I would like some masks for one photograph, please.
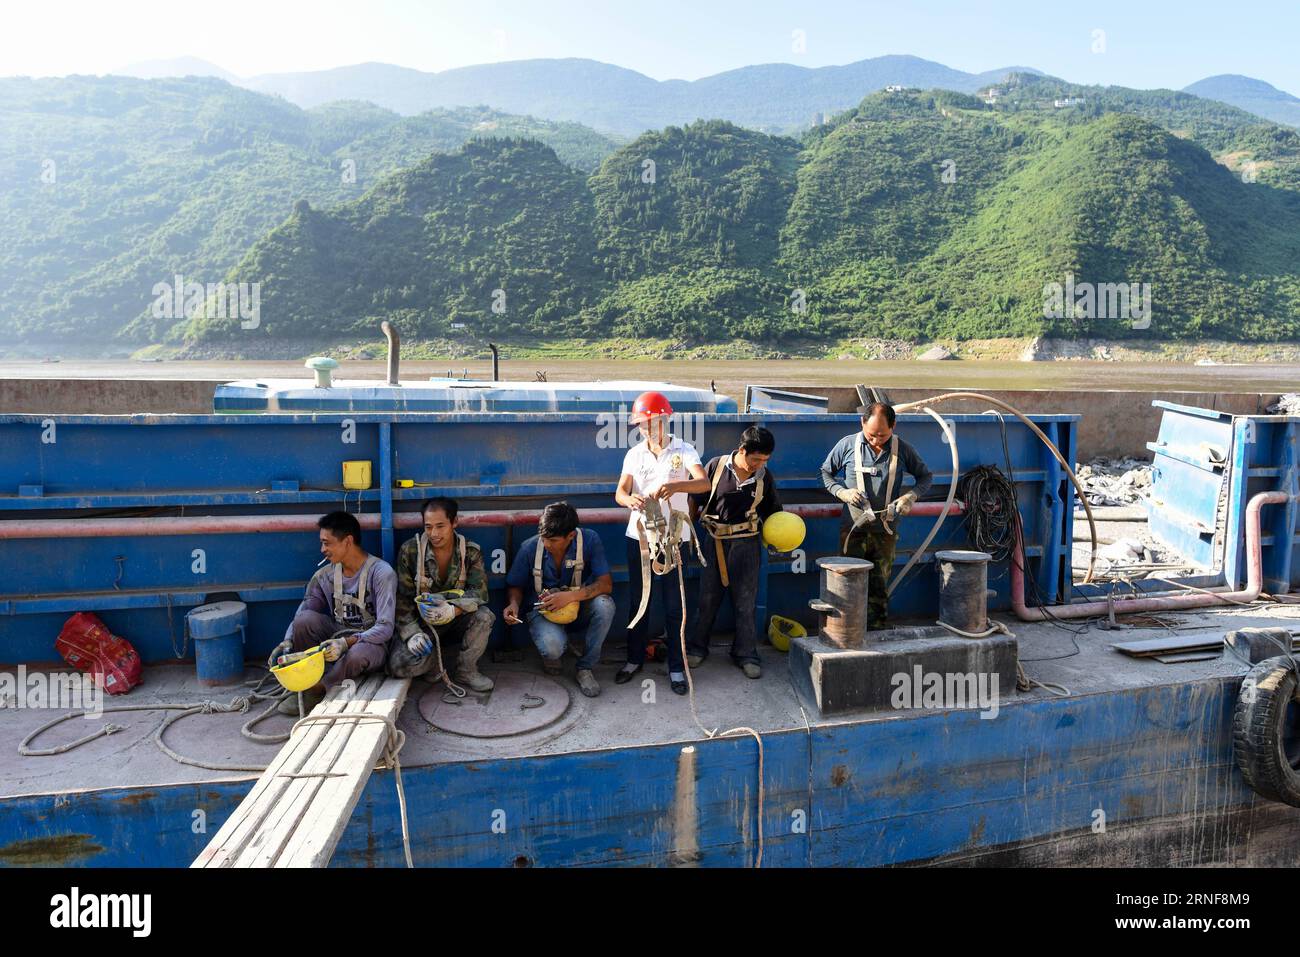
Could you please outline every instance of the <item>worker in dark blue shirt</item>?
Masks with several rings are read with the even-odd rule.
[[[584,695],[595,698],[601,691],[593,673],[615,614],[612,578],[601,540],[594,530],[579,527],[577,510],[565,501],[546,506],[539,522],[539,533],[522,543],[507,576],[508,603],[502,615],[507,624],[527,623],[530,637],[542,656],[545,673],[559,675],[569,630],[582,631],[583,650],[577,663],[576,682]],[[521,607],[530,608],[525,618],[521,618]]]

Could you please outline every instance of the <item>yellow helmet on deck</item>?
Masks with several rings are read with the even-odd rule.
[[[781,552],[789,552],[800,546],[804,540],[806,532],[805,524],[801,517],[790,512],[782,511],[773,514],[764,521],[762,528],[763,542]]]
[[[282,686],[291,692],[299,692],[307,690],[321,681],[325,670],[324,652],[318,646],[307,651],[303,657],[288,664],[272,667],[271,672]]]

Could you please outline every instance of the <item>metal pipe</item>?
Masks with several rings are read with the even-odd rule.
[[[275,514],[252,516],[205,516],[75,519],[0,520],[0,539],[145,537],[190,534],[236,534],[310,532],[316,529],[319,516],[314,514]],[[540,510],[463,511],[459,517],[458,527],[519,526],[537,523],[542,515]],[[622,508],[579,509],[579,520],[591,524],[613,524],[627,522],[628,511]],[[791,505],[787,510],[806,519],[837,517],[842,506],[836,505]],[[394,528],[417,528],[422,526],[422,515],[417,511],[395,513],[393,520]],[[373,530],[381,527],[380,514],[370,513],[356,516],[363,529]]]
[[[1264,505],[1287,503],[1291,498],[1290,494],[1282,491],[1256,493],[1248,502],[1245,521],[1248,570],[1246,587],[1240,590],[1211,592],[1208,588],[1195,591],[1168,592],[1131,599],[1106,599],[1049,607],[1030,608],[1025,606],[1024,560],[1023,545],[1018,536],[1011,569],[1012,607],[1018,618],[1027,621],[1040,621],[1048,619],[1070,619],[1107,614],[1113,609],[1115,614],[1186,609],[1236,603],[1249,603],[1257,599],[1262,591],[1261,509]]]
[[[499,351],[497,345],[489,342],[488,345],[492,353],[492,381],[495,382],[499,381]]]
[[[400,352],[400,336],[396,328],[386,320],[381,323],[381,328],[388,342],[387,370],[387,383],[391,386],[400,386],[399,372]]]

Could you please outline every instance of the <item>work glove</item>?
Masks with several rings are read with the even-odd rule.
[[[900,516],[908,514],[915,503],[917,498],[915,492],[907,492],[895,501],[892,506],[895,515]]]
[[[324,659],[331,662],[335,661],[342,657],[347,653],[348,645],[346,638],[337,637],[328,639],[321,643],[320,647],[323,653]]]
[[[480,603],[477,598],[470,596],[459,597],[453,599],[448,603],[455,608],[459,608],[466,614],[473,614],[478,610]]]
[[[862,491],[845,487],[834,493],[841,502],[860,508],[864,506],[866,502],[866,497]]]
[[[449,603],[442,594],[424,594],[415,599],[421,619],[431,627],[440,627],[452,621],[456,616],[455,606]]]
[[[293,649],[291,638],[286,638],[281,642],[270,653],[268,660],[273,666],[281,656],[291,653]]]
[[[418,657],[424,657],[431,653],[433,649],[433,645],[431,640],[425,633],[421,632],[412,636],[407,640],[406,645],[409,652]]]

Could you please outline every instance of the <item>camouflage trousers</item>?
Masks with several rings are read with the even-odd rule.
[[[868,610],[868,630],[879,630],[887,627],[888,613],[888,583],[891,576],[897,542],[897,535],[888,533],[879,521],[864,526],[852,533],[844,551],[847,556],[865,559],[874,564],[869,574]]]

